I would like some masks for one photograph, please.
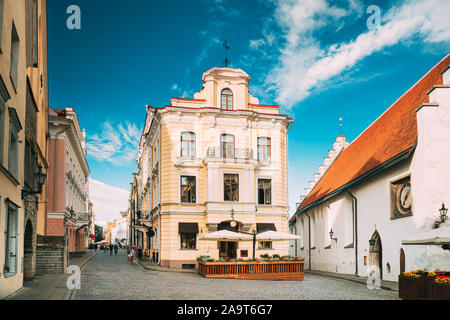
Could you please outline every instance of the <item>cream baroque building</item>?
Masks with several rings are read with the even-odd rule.
[[[228,242],[199,240],[200,236],[225,228],[230,228],[230,221],[237,221],[235,229],[246,232],[272,230],[287,232],[288,210],[287,203],[287,133],[294,120],[279,113],[279,106],[260,105],[258,99],[249,94],[249,75],[240,69],[215,67],[204,73],[202,90],[194,95],[194,99],[172,98],[169,106],[158,108],[148,106],[144,131],[139,146],[137,184],[138,191],[134,203],[137,209],[134,230],[133,244],[144,249],[144,253],[161,266],[173,268],[194,268],[198,256],[208,254],[215,258],[224,257],[248,258],[253,256],[252,242]],[[256,258],[264,253],[284,255],[288,253],[288,241],[258,243],[256,247]]]

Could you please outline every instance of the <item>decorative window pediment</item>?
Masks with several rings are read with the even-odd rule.
[[[8,109],[10,118],[10,122],[14,125],[15,128],[17,133],[21,131],[22,130],[22,126],[20,122],[19,118],[15,109],[10,107]]]

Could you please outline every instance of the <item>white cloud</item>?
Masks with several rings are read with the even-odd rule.
[[[413,0],[405,1],[400,5],[393,7],[385,13],[381,12],[382,24],[378,30],[368,30],[352,40],[325,46],[317,35],[325,28],[329,29],[331,25],[338,29],[346,19],[353,19],[361,16],[362,3],[355,0],[348,1],[347,9],[331,5],[325,0],[276,0],[275,20],[282,30],[284,42],[276,64],[273,68],[266,84],[270,89],[275,90],[277,102],[287,107],[291,107],[311,94],[313,90],[317,90],[334,77],[348,70],[364,58],[385,48],[410,39],[417,36],[425,43],[450,42],[450,2],[437,0]]]
[[[109,121],[103,123],[101,135],[95,134],[87,137],[88,156],[89,156],[100,162],[107,162],[117,166],[125,166],[130,164],[132,160],[136,159],[138,146],[141,134],[141,132],[135,124],[131,124],[127,122],[118,124],[115,128]]]
[[[129,191],[108,185],[102,182],[89,178],[89,194],[91,202],[94,204],[93,210],[95,215],[95,223],[98,225],[106,226],[106,222],[112,222],[120,213],[120,211],[125,211],[128,207]]]

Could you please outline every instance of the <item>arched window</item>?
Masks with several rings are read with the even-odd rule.
[[[233,110],[233,94],[231,90],[227,88],[221,91],[221,109],[228,110]]]
[[[181,157],[194,157],[195,155],[195,134],[192,132],[182,132],[181,137]]]
[[[222,134],[221,137],[221,154],[223,158],[234,158],[234,150],[235,152],[234,145],[235,141],[233,135],[226,134]]]

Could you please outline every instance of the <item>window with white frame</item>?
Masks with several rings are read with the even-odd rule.
[[[20,123],[19,125],[17,115],[12,108],[9,108],[10,112],[9,140],[8,159],[8,170],[17,180],[18,176],[18,149],[19,139],[18,135],[21,128]]]
[[[221,156],[224,158],[234,158],[235,146],[235,138],[233,135],[227,134],[222,134],[221,137]]]
[[[271,180],[269,179],[258,179],[258,204],[266,205],[270,205],[271,203],[271,193],[272,195],[271,188]]]
[[[221,109],[228,110],[233,110],[233,94],[231,90],[227,88],[221,91]]]
[[[237,174],[224,174],[224,201],[235,201],[235,202],[239,201],[239,175]]]
[[[266,137],[258,137],[257,142],[258,160],[261,161],[270,161],[271,155],[271,139]]]
[[[6,240],[5,263],[4,272],[6,277],[13,275],[17,273],[17,262],[18,240],[18,206],[8,201],[7,200],[6,225]]]
[[[181,157],[195,157],[195,134],[192,132],[182,132],[181,135]]]
[[[194,176],[181,176],[181,195],[180,195],[182,204],[183,203],[195,203],[196,201],[196,177]]]

